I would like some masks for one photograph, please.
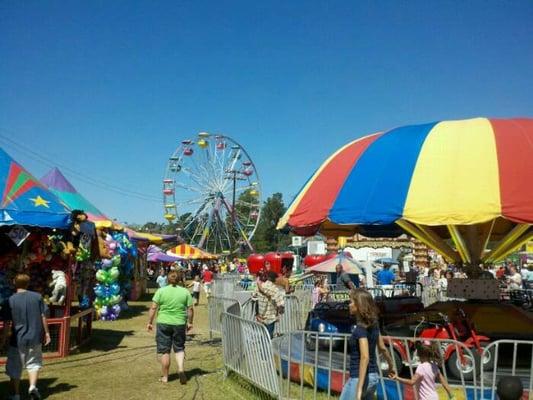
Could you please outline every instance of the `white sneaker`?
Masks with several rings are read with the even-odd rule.
[[[20,395],[12,395],[8,398],[11,400],[20,400]]]
[[[30,399],[35,400],[41,400],[41,396],[37,388],[35,387],[36,388],[32,388],[29,392]]]

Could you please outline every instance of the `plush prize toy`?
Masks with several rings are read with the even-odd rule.
[[[52,303],[56,303],[60,305],[64,304],[67,286],[66,278],[64,272],[59,270],[52,270],[52,281],[49,286],[53,288],[52,293],[50,300]]]

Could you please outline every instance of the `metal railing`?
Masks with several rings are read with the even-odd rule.
[[[222,325],[224,332],[222,339],[224,365],[226,370],[230,370],[253,383],[256,387],[277,398],[280,398],[279,381],[278,376],[275,366],[270,337],[267,330],[264,325],[253,321],[246,320],[238,316],[227,313],[222,313]]]
[[[349,377],[349,362],[350,334],[319,333],[314,331],[297,331],[273,339],[274,356],[282,383],[280,387],[283,398],[300,399],[316,399],[320,392],[322,397],[332,398],[340,393]],[[440,369],[451,385],[455,394],[477,400],[478,394],[475,389],[478,378],[477,358],[471,349],[459,342],[450,340],[405,338],[401,337],[385,337],[386,348],[393,360],[393,369],[399,376],[408,377],[414,375],[419,360],[417,354],[417,344],[429,341],[438,345],[441,355]],[[384,376],[385,365],[384,358],[378,353],[375,358],[380,382],[377,389],[378,399],[406,399],[405,386]]]
[[[494,400],[497,398],[496,391],[497,384],[502,377],[513,376],[519,377],[522,383],[524,390],[528,392],[531,398],[533,391],[533,341],[513,340],[498,340],[487,345],[484,349],[481,359],[485,367],[481,372],[481,391],[484,400]]]
[[[212,296],[232,298],[236,290],[243,290],[239,285],[240,279],[240,275],[236,274],[224,274],[216,277],[213,281],[211,292]]]
[[[239,303],[235,299],[216,296],[211,296],[208,301],[208,310],[209,332],[210,338],[212,338],[214,333],[217,334],[221,334],[223,333],[221,319],[223,313],[230,309],[232,310],[232,313],[237,313],[237,307],[239,307]],[[240,310],[238,312],[240,315]]]
[[[301,308],[299,300],[295,295],[286,295],[284,298],[285,305],[283,313],[279,315],[279,319],[275,325],[275,335],[279,335],[303,328],[307,314],[307,312]],[[240,305],[240,316],[244,319],[250,321],[256,321],[256,301],[252,298]]]
[[[249,300],[240,305],[234,298],[212,297],[209,304],[210,332],[223,333],[222,340],[225,367],[251,382],[256,387],[277,398],[303,399],[333,397],[340,393],[349,376],[348,372],[350,347],[350,335],[300,330],[302,317],[308,310],[302,307],[302,299],[306,296],[302,293],[285,296],[285,310],[276,326],[276,337],[271,341],[265,327],[255,321],[254,303]],[[413,376],[419,363],[417,344],[436,343],[440,354],[439,366],[457,398],[482,399],[496,400],[496,385],[503,376],[519,376],[525,389],[531,393],[533,389],[533,341],[502,340],[487,345],[482,351],[454,340],[401,337],[384,337],[388,352],[393,360],[393,370],[402,377]],[[378,353],[375,358],[378,366],[379,383],[377,391],[378,399],[391,400],[409,398],[406,386],[390,379],[384,373],[385,365],[384,358]]]

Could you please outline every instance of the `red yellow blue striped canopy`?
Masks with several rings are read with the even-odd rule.
[[[404,230],[409,223],[413,228],[442,226],[449,227],[473,225],[496,221],[497,240],[506,236],[507,231],[521,224],[521,236],[532,231],[525,228],[533,223],[533,119],[497,119],[475,118],[464,120],[444,121],[402,127],[365,136],[345,145],[329,157],[309,179],[279,222],[278,228],[288,226],[297,232],[310,234],[322,229],[342,233],[356,226],[370,229],[400,225]],[[500,218],[508,221],[508,225],[500,223]],[[493,225],[489,237],[495,233]],[[434,236],[435,231],[425,236]]]

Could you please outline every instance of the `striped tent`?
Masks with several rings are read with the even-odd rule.
[[[279,222],[278,228],[289,227],[299,234],[313,234],[319,231],[331,235],[349,235],[357,232],[373,237],[397,236],[403,232],[409,233],[451,260],[475,264],[480,261],[495,262],[533,238],[533,119],[497,119],[476,118],[466,120],[444,121],[402,127],[365,136],[345,145],[328,158],[309,179]]]
[[[218,257],[193,246],[186,244],[181,244],[175,247],[174,247],[167,251],[168,255],[179,257],[184,259],[193,260],[210,260],[215,259]]]
[[[117,230],[121,230],[123,227],[118,223],[107,216],[82,195],[77,190],[67,179],[58,168],[53,168],[44,176],[39,180],[51,191],[57,196],[72,210],[82,210],[87,214],[89,221],[93,222],[97,228],[109,228]]]

